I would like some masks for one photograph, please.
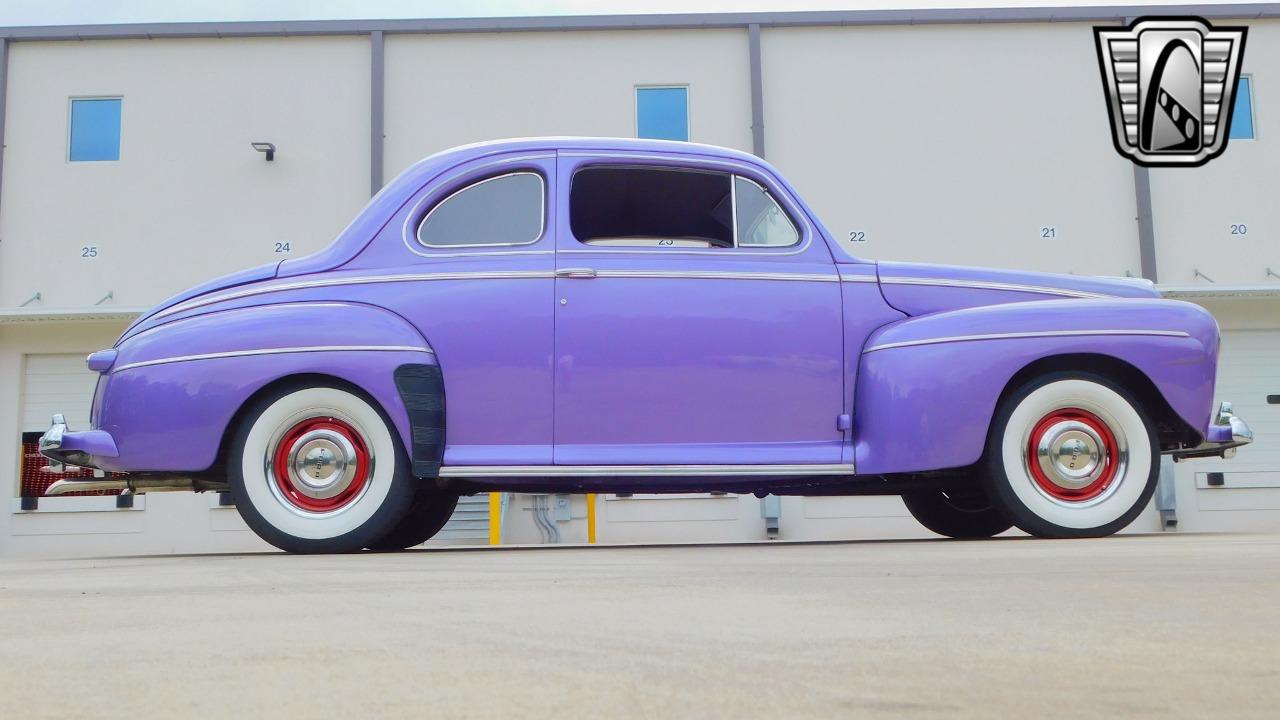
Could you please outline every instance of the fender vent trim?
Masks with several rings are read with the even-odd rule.
[[[412,444],[410,450],[413,474],[420,478],[438,478],[445,447],[445,400],[443,379],[439,365],[405,364],[396,368],[393,375],[397,390],[407,410],[411,430]]]

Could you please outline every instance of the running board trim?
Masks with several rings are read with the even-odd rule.
[[[511,477],[643,477],[666,476],[682,477],[739,476],[790,476],[855,475],[855,466],[851,464],[788,464],[784,465],[589,465],[571,466],[567,465],[533,466],[442,466],[438,476],[449,478]]]

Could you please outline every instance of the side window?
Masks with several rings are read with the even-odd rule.
[[[721,172],[676,168],[600,166],[585,168],[574,174],[570,194],[570,226],[575,237],[584,244],[596,246],[674,248],[788,247],[799,242],[799,233],[787,214],[764,188],[749,179]]]
[[[764,188],[752,181],[742,177],[735,177],[735,203],[737,244],[741,247],[784,247],[796,244],[799,239],[799,233],[786,214],[772,197]]]
[[[429,247],[443,247],[521,245],[535,243],[543,234],[545,198],[545,184],[540,174],[524,171],[485,179],[454,192],[429,211],[419,226],[417,237],[420,243]]]
[[[570,195],[570,223],[573,234],[581,242],[593,246],[734,248],[731,176],[726,173],[654,167],[607,167],[586,167],[574,174]]]
[[[103,161],[118,161],[120,156],[121,116],[122,99],[118,98],[73,98],[70,102],[70,123],[67,159],[72,162]]]
[[[1233,109],[1231,122],[1229,130],[1229,139],[1255,139],[1254,124],[1252,82],[1252,75],[1242,75],[1239,79],[1233,103]]]
[[[669,87],[636,87],[635,92],[636,116],[636,137],[641,138],[689,141],[688,86],[671,86]]]

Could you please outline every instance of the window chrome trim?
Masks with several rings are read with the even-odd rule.
[[[318,352],[358,351],[415,352],[434,354],[433,350],[427,348],[411,346],[383,346],[353,345],[351,346],[317,346],[274,348],[251,350],[218,352],[169,357],[126,364],[113,369],[112,374],[131,369],[151,366],[200,360],[279,354],[288,354]]]
[[[802,273],[768,272],[731,272],[709,271],[661,271],[639,270],[635,271],[619,270],[597,270],[595,276],[601,278],[716,279],[772,280],[789,281],[839,282],[840,278],[834,274]]]
[[[280,283],[272,285],[252,287],[219,295],[194,298],[151,315],[144,320],[154,320],[214,304],[277,292],[325,287],[368,284],[462,280],[506,280],[547,279],[556,277],[554,271],[514,271],[476,271],[353,276]],[[636,278],[782,280],[827,282],[839,282],[843,279],[835,274],[769,272],[667,271],[640,271],[606,270],[597,272],[597,277]],[[289,304],[311,304],[305,301],[290,301]],[[866,282],[874,282],[874,278],[869,278]]]
[[[652,476],[742,476],[801,475],[851,475],[856,473],[854,463],[844,464],[725,465],[582,465],[578,466],[560,465],[532,466],[528,465],[496,466],[442,466],[439,471],[440,477],[619,477]]]
[[[1153,336],[1191,338],[1189,334],[1183,331],[1125,329],[1100,329],[1090,330],[1035,331],[965,335],[894,342],[877,345],[864,349],[864,354],[881,350],[936,344],[1005,339],[1090,336]]]
[[[259,286],[215,296],[208,296],[192,299],[166,309],[145,319],[156,319],[217,303],[276,292],[322,287],[399,282],[489,279],[537,279],[555,277],[551,271],[473,271],[469,272],[453,272],[344,277],[282,283],[266,286]]]
[[[723,248],[675,250],[615,249],[569,248],[557,249],[557,253],[570,254],[599,254],[704,255],[727,257],[734,256],[790,256],[804,253],[812,244],[817,231],[807,214],[801,211],[798,201],[784,193],[777,196],[779,203],[788,213],[800,218],[803,224],[803,240],[795,247],[751,250],[733,248],[730,254]],[[681,155],[651,152],[628,152],[624,151],[604,152],[561,150],[558,154],[563,157],[624,159],[633,161],[658,160],[682,163],[693,163],[699,166],[727,169],[731,174],[752,173],[768,175],[758,167],[742,162],[696,154]],[[696,171],[699,167],[688,168]]]
[[[547,183],[542,174],[531,170],[517,170],[510,172],[491,176],[459,188],[438,201],[423,217],[419,223],[415,238],[419,244],[425,247],[439,249],[446,249],[492,247],[510,247],[532,245],[540,241],[546,235],[547,204],[548,200]],[[455,245],[437,245],[426,242],[422,237],[422,229],[433,214],[444,206],[453,198],[463,193],[491,182],[520,175],[530,175],[536,177],[540,184],[540,201],[539,205],[540,221],[539,231],[534,238],[528,241],[508,243],[479,243]]]
[[[895,277],[880,277],[880,282],[886,284],[940,286],[973,289],[1001,290],[1005,291],[1057,295],[1067,297],[1091,299],[1107,299],[1121,297],[1116,295],[1043,286],[990,281],[939,278]]]
[[[729,177],[731,208],[731,221],[732,249],[739,250],[738,218],[737,209],[737,191],[736,193],[737,180],[740,176],[735,173],[730,173]]]
[[[414,219],[422,213],[433,197],[440,189],[464,178],[483,174],[488,169],[531,162],[537,160],[555,160],[556,152],[537,152],[506,157],[479,164],[451,174],[446,178],[419,189],[414,194],[423,193],[402,222],[402,241],[407,249],[419,257],[440,258],[482,256],[501,253],[493,251],[446,253],[427,251],[418,242],[413,227]],[[508,251],[501,254],[549,254],[554,251]],[[546,211],[546,192],[544,187],[544,215]],[[542,236],[534,244],[546,238],[545,227]],[[428,158],[419,161],[416,165],[427,162]]]

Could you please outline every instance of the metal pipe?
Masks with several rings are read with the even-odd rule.
[[[596,501],[597,495],[594,493],[586,493],[587,513],[587,540],[589,544],[596,544],[597,540],[597,518]]]
[[[491,491],[488,495],[489,521],[489,545],[501,545],[502,530],[501,493]]]
[[[128,491],[134,494],[144,494],[150,492],[172,492],[179,491],[202,492],[211,491],[220,492],[229,490],[228,484],[190,477],[157,475],[136,477],[65,479],[56,481],[45,490],[45,496],[54,496],[72,492],[97,491]]]

